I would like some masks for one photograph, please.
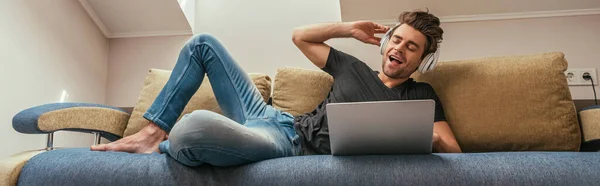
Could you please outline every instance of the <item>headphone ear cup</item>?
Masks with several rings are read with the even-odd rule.
[[[437,64],[440,52],[439,51],[439,47],[436,51],[436,52],[428,54],[423,60],[418,70],[420,71],[418,72],[424,73],[433,69]]]
[[[425,73],[427,70],[428,72],[427,68],[431,62],[432,55],[430,54],[428,54],[428,55],[424,57],[418,69],[419,72],[421,73]]]
[[[385,49],[390,38],[392,34],[392,31],[396,29],[399,25],[400,27],[400,23],[398,23],[392,28],[387,31],[380,41],[380,51],[381,55],[383,55],[385,51]]]
[[[380,51],[381,55],[383,55],[385,51],[385,49],[389,40],[390,36],[389,34],[391,33],[391,28],[390,31],[387,32],[383,37],[380,42]]]
[[[387,42],[389,39],[388,35],[387,34],[381,39],[380,44],[380,51],[381,55],[383,55],[385,50],[385,48],[387,44]]]

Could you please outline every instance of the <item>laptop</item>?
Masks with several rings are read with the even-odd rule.
[[[345,103],[331,103],[327,104],[327,116],[329,128],[330,142],[332,155],[362,155],[385,154],[427,154],[432,152],[432,141],[435,106],[435,100],[404,100],[400,101],[355,102]]]

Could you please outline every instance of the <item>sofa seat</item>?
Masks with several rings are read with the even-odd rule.
[[[197,167],[187,167],[162,154],[133,154],[118,152],[94,152],[84,148],[54,150],[39,154],[28,161],[20,174],[18,185],[202,185],[404,185],[408,184],[429,185],[438,184],[449,185],[600,185],[600,153],[594,152],[505,152],[483,153],[446,154],[411,155],[337,156],[321,155],[290,157],[267,160],[238,167],[221,168],[208,165]]]

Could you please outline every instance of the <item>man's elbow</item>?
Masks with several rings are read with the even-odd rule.
[[[295,28],[292,33],[292,41],[293,41],[295,45],[297,45],[301,42],[303,41],[302,38],[303,30],[300,28]]]

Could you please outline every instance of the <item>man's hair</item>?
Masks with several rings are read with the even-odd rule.
[[[423,54],[421,58],[423,58],[428,54],[432,53],[436,51],[438,47],[437,43],[440,43],[442,40],[443,30],[440,26],[440,22],[439,18],[432,14],[427,11],[416,10],[411,12],[404,12],[399,15],[398,21],[403,24],[406,24],[420,31],[427,39],[425,47]]]

